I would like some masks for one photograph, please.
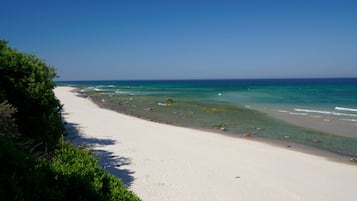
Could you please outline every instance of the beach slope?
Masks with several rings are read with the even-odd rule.
[[[328,160],[324,158],[263,143],[196,130],[152,122],[117,113],[117,112],[101,108],[86,98],[76,96],[71,87],[58,87],[54,90],[56,95],[64,106],[63,114],[68,128],[73,131],[68,138],[75,144],[85,144],[93,149],[100,158],[100,164],[112,173],[123,178],[123,182],[140,197],[145,201],[183,201],[199,200],[250,201],[267,200],[277,201],[312,200],[317,201],[356,200],[357,166]]]

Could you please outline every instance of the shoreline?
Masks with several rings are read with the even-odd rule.
[[[95,145],[93,149],[99,151],[109,151],[113,156],[128,158],[129,162],[117,166],[117,169],[127,169],[133,172],[134,179],[130,188],[144,200],[287,200],[335,200],[343,196],[345,200],[353,200],[355,192],[352,186],[357,180],[356,166],[329,160],[324,157],[300,152],[293,149],[284,148],[260,142],[256,139],[250,140],[215,133],[152,122],[137,118],[99,107],[89,100],[76,95],[71,87],[58,87],[54,90],[64,106],[64,118],[68,123],[78,125],[82,138],[113,140],[113,143]]]
[[[147,118],[144,116],[137,115],[133,113],[128,113],[121,111],[119,111],[105,107],[93,100],[93,99],[89,98],[89,100],[95,104],[100,108],[105,109],[135,118],[146,121],[161,124],[182,128],[185,128],[205,132],[212,133],[236,139],[258,142],[274,146],[285,149],[313,155],[323,157],[329,160],[341,163],[352,165],[357,165],[357,163],[351,163],[350,161],[351,157],[337,153],[331,151],[307,145],[301,144],[294,142],[285,141],[277,139],[274,139],[266,137],[255,136],[253,135],[248,137],[244,137],[236,134],[229,131],[221,131],[218,129],[204,129],[204,128],[184,126],[170,122],[166,122],[158,121],[153,119]],[[77,93],[75,88],[73,93]],[[80,98],[79,94],[77,94]]]
[[[229,137],[260,142],[270,144],[274,146],[280,147],[314,155],[324,157],[332,161],[355,165],[355,163],[351,163],[350,159],[356,156],[350,156],[339,153],[326,149],[316,147],[291,141],[286,141],[282,139],[276,139],[268,137],[258,136],[253,133],[249,137],[245,137],[241,134],[237,135],[237,133],[228,130],[222,131],[218,128],[204,128],[192,126],[177,124],[167,121],[162,121],[153,119],[144,115],[142,116],[138,114],[132,112],[128,112],[124,110],[120,110],[116,109],[106,106],[104,106],[102,102],[84,94],[80,93],[80,89],[74,86],[70,86],[74,89],[72,91],[79,97],[88,99],[99,107],[105,109],[106,109],[125,115],[151,122],[191,129],[207,132],[211,132]],[[286,122],[301,128],[308,129],[312,129],[318,132],[321,130],[316,130],[308,126],[304,127],[305,124],[296,124],[281,117],[276,117],[273,113],[268,111],[266,108],[262,110],[258,110],[256,111],[264,113],[273,118],[275,118],[280,121]],[[334,135],[331,133],[327,132],[324,129],[324,133]],[[351,137],[349,136],[341,136],[344,137]]]

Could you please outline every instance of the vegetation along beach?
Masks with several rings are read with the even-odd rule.
[[[210,0],[92,1],[0,0],[0,201],[139,201],[337,201],[356,201],[357,167],[357,1],[345,0],[283,1],[265,0],[243,1]]]

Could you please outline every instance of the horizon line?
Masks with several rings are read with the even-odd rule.
[[[89,80],[91,79],[67,80],[56,80],[53,82],[80,82],[99,81],[148,81],[195,81],[220,80],[269,80],[308,80],[327,79],[357,79],[357,77],[305,77],[287,78],[289,77],[285,78],[198,78],[186,79],[182,78],[174,79],[97,79]]]

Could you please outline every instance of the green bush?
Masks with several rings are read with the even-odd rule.
[[[18,127],[21,134],[41,142],[43,143],[42,149],[53,149],[58,139],[63,134],[64,129],[60,113],[61,106],[59,101],[54,95],[53,89],[55,85],[53,80],[56,76],[54,68],[49,66],[43,61],[39,59],[34,55],[20,52],[7,46],[6,42],[0,40],[0,102],[7,101],[18,110],[15,116]]]
[[[133,193],[127,190],[121,180],[106,172],[97,165],[97,160],[92,156],[90,151],[80,148],[75,148],[68,143],[60,142],[60,136],[65,132],[60,112],[61,106],[53,93],[55,72],[53,68],[48,66],[33,55],[22,53],[8,47],[6,42],[0,40],[0,162],[0,201],[32,201],[43,200],[56,201],[67,200],[84,201],[140,200]],[[39,147],[43,148],[36,151]]]
[[[93,158],[90,151],[80,148],[74,148],[70,145],[66,143],[63,149],[56,150],[55,155],[50,164],[51,169],[55,174],[55,186],[60,187],[65,190],[62,194],[64,200],[71,200],[74,196],[78,196],[76,200],[129,200],[139,200],[133,193],[129,192],[121,181],[121,180],[106,172],[97,165],[97,160]]]
[[[68,200],[105,201],[135,201],[140,200],[133,193],[127,190],[124,184],[120,180],[101,169],[97,164],[97,160],[94,159],[90,152],[81,148],[74,148],[66,142],[63,149],[56,150],[55,155],[51,160],[37,159],[20,149],[14,144],[5,139],[4,136],[0,136],[0,161],[6,161],[6,165],[0,166],[0,200],[6,201],[15,200],[26,200],[30,201],[43,200],[59,201]]]
[[[45,181],[45,173],[37,170],[36,167],[36,159],[29,154],[24,151],[20,149],[13,143],[7,139],[3,136],[0,136],[0,159],[3,163],[0,167],[0,200],[39,200],[37,195],[43,195],[42,192],[46,184],[42,182]]]

